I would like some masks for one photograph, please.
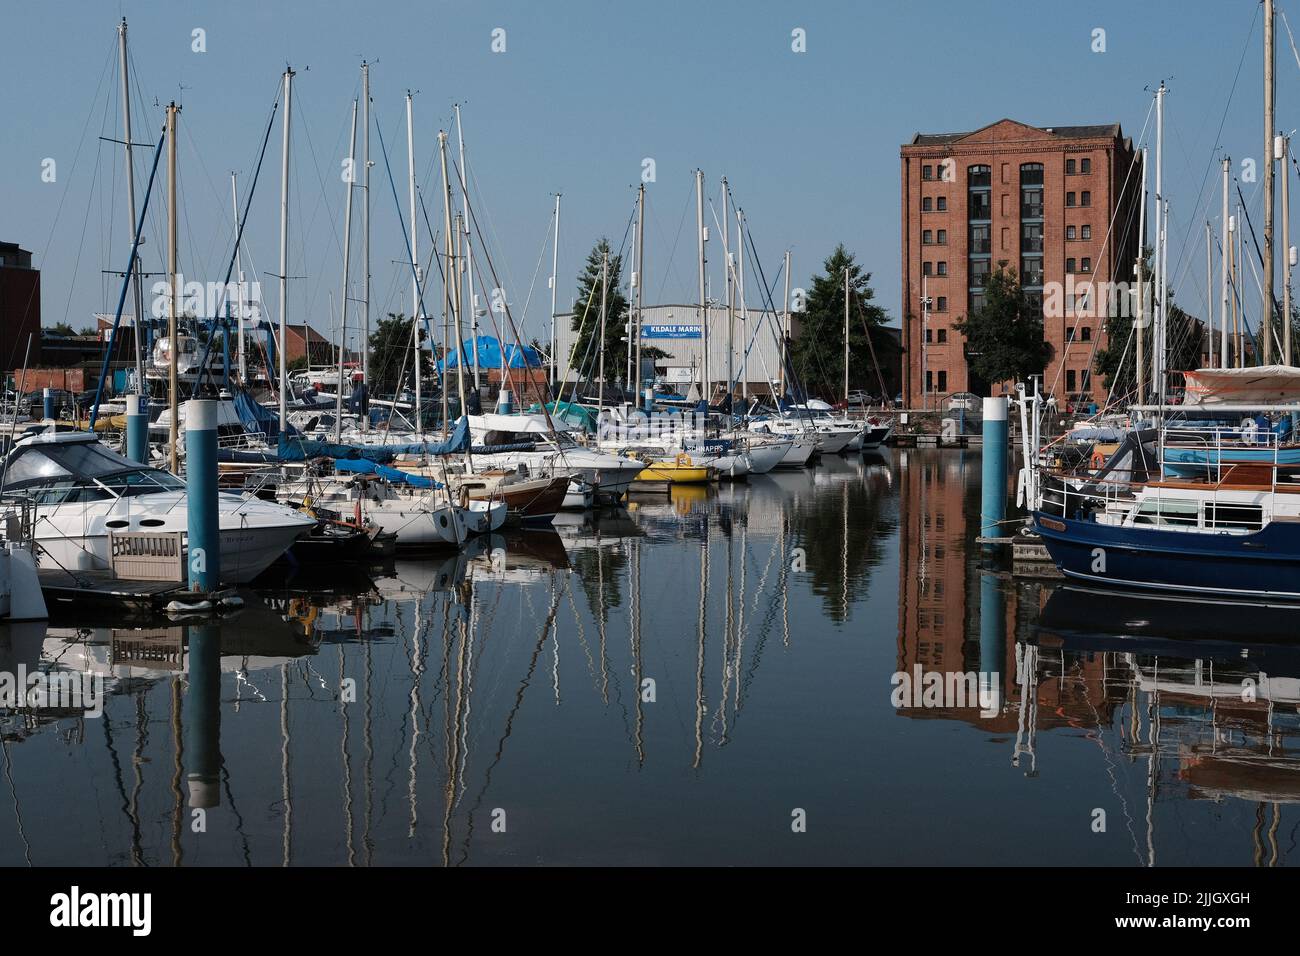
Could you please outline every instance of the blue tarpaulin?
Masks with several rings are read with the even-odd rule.
[[[336,471],[352,473],[371,474],[381,477],[395,484],[404,484],[416,488],[431,489],[441,489],[445,486],[431,478],[415,475],[367,460],[340,459],[335,461]]]
[[[447,440],[437,443],[430,442],[383,445],[360,445],[340,444],[306,439],[299,436],[288,438],[281,436],[279,443],[279,455],[282,460],[299,461],[320,457],[351,460],[366,460],[376,462],[389,462],[398,454],[425,454],[433,456],[451,454],[466,450],[471,442],[467,417],[462,417]]]
[[[544,364],[540,353],[534,348],[526,346],[521,349],[515,344],[506,344],[504,348],[505,366],[511,368],[540,367]],[[478,364],[480,368],[499,369],[503,367],[501,342],[494,336],[479,336],[477,340],[478,346]],[[474,363],[474,338],[469,338],[461,342],[466,366],[471,367]],[[440,372],[446,367],[455,368],[457,364],[457,354],[452,354],[447,362],[439,361],[438,368]]]
[[[246,431],[250,433],[263,433],[270,439],[275,439],[279,434],[279,416],[252,399],[244,389],[237,389],[233,396],[234,408]],[[296,429],[291,426],[286,426],[290,435],[297,435]]]

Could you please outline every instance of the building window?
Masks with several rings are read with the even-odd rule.
[[[947,312],[947,296],[939,296],[937,299],[936,311],[941,312]]]
[[[987,165],[973,165],[968,168],[968,185],[971,189],[991,187],[991,168]]]
[[[1081,261],[1081,272],[1086,273],[1091,273],[1091,261],[1090,257],[1083,257]]]
[[[1083,341],[1091,341],[1091,327],[1086,326],[1081,329],[1081,337]]]
[[[987,254],[991,252],[990,240],[991,227],[987,225],[971,225],[969,229],[969,251],[973,254]]]
[[[944,370],[939,370],[937,374],[938,386],[938,391],[941,393],[947,393],[947,372]]]
[[[936,200],[936,207],[938,211],[947,211],[947,198],[943,196],[939,196]]]
[[[947,245],[947,231],[943,229],[937,230],[936,244]]]
[[[924,339],[926,344],[930,344],[932,341],[932,330],[928,328],[925,330]]]
[[[1076,226],[1066,226],[1066,240],[1076,240]]]
[[[1041,222],[1021,224],[1021,253],[1043,252],[1043,226]]]
[[[1038,287],[1043,285],[1043,269],[1041,256],[1021,256],[1021,283],[1023,287]]]
[[[922,178],[927,181],[933,179],[933,167],[927,164],[923,166],[923,173]]]
[[[932,211],[932,199],[929,197],[923,197],[921,201],[921,208],[923,212],[927,212]]]
[[[1081,228],[1081,239],[1088,240],[1092,238],[1091,228],[1090,225],[1083,225]]]
[[[948,274],[947,263],[946,261],[937,261],[937,275],[941,276],[945,276]]]
[[[933,243],[933,234],[932,230],[923,230],[922,242],[925,246]]]
[[[925,392],[933,392],[933,372],[929,370],[926,371]]]
[[[1066,261],[1065,272],[1068,274],[1076,272],[1076,260],[1073,258],[1067,258]]]
[[[1080,205],[1084,207],[1089,207],[1091,204],[1091,192],[1086,190],[1081,192],[1080,197]]]
[[[1075,338],[1075,326],[1070,326],[1066,328],[1065,342],[1070,343],[1074,342]]]
[[[970,279],[969,284],[971,288],[982,289],[987,283],[990,272],[991,261],[987,259],[972,259],[970,263]]]
[[[932,268],[933,264],[929,261],[924,261],[922,264],[922,270],[923,276],[932,276]]]
[[[1066,207],[1076,207],[1076,193],[1071,191],[1066,193]]]
[[[979,312],[983,307],[985,303],[985,295],[982,289],[977,290],[971,290],[968,294],[968,311],[973,314]]]
[[[1076,391],[1077,377],[1077,372],[1073,369],[1068,369],[1066,375],[1066,389],[1068,393],[1073,393]]]
[[[1084,174],[1090,173],[1091,163],[1090,158],[1082,158],[1080,161],[1080,171]]]
[[[943,344],[947,342],[947,328],[941,328],[937,330],[937,340],[939,344]]]
[[[1065,168],[1066,175],[1073,175],[1076,171],[1076,163],[1075,159],[1066,159]]]

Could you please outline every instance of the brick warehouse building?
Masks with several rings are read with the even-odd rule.
[[[1131,281],[1137,253],[1141,158],[1118,124],[1037,128],[1005,118],[971,133],[919,134],[901,148],[902,300],[904,304],[904,397],[907,408],[935,407],[943,395],[967,391],[983,395],[1004,391],[1007,383],[979,382],[968,368],[962,337],[952,326],[981,305],[987,276],[1000,267],[1015,269],[1030,300],[1040,307],[1051,282],[1084,295],[1094,282]],[[1063,309],[1044,320],[1044,334],[1054,350],[1043,383],[1061,402],[1106,399],[1101,376],[1093,374],[1096,350],[1105,345],[1105,309],[1089,309],[1084,298],[1076,315],[1073,297],[1062,294]],[[926,316],[922,314],[922,287],[932,302]]]

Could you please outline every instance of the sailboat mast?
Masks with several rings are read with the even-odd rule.
[[[738,229],[737,247],[739,264],[737,277],[738,283],[738,299],[742,323],[747,317],[747,311],[745,295],[745,227],[743,210],[736,208],[736,217]],[[742,396],[747,404],[748,396],[747,379],[742,378],[741,385]],[[738,374],[744,377],[746,364],[743,359]]]
[[[1283,364],[1289,367],[1292,363],[1291,322],[1291,253],[1289,219],[1289,135],[1279,136],[1281,143],[1281,201],[1283,264],[1283,302],[1281,323],[1283,331]]]
[[[788,249],[784,257],[784,282],[783,321],[780,328],[780,341],[779,346],[780,358],[779,381],[781,394],[778,398],[784,396],[785,390],[786,363],[787,361],[786,350],[789,331],[790,317],[791,253]]]
[[[1136,305],[1135,340],[1136,347],[1135,376],[1137,389],[1136,399],[1139,404],[1146,401],[1145,337],[1146,327],[1150,321],[1151,317],[1146,307],[1146,288],[1144,262],[1146,237],[1147,181],[1147,149],[1143,146],[1138,230],[1139,244],[1138,255],[1134,265],[1134,270],[1137,290]]]
[[[731,250],[730,235],[729,183],[724,175],[721,180],[722,198],[722,235],[725,282],[725,294],[727,318],[727,393],[731,393],[734,380],[734,311],[735,307],[733,275],[736,259]]]
[[[341,299],[341,312],[338,351],[338,376],[336,400],[335,433],[335,442],[341,442],[342,413],[344,382],[344,356],[347,328],[347,313],[349,297],[351,224],[353,201],[353,184],[355,177],[356,141],[358,103],[355,98],[352,107],[350,140],[348,158],[348,174],[345,178],[346,191],[343,248],[343,285]]]
[[[606,342],[608,266],[608,249],[602,255],[600,322],[599,345],[599,365],[598,416],[604,415],[603,396],[604,398]]]
[[[412,338],[414,350],[415,426],[417,439],[423,437],[422,410],[422,341],[420,331],[421,312],[419,287],[420,269],[418,250],[418,231],[416,227],[416,173],[414,163],[413,120],[413,94],[408,90],[406,96],[406,118],[407,134],[410,249],[412,260]],[[447,281],[451,281],[449,273]]]
[[[136,216],[135,185],[132,155],[131,106],[129,87],[129,73],[127,45],[127,20],[123,18],[118,28],[120,71],[122,91],[122,112],[129,222],[129,233],[131,244],[135,244]],[[134,293],[135,318],[133,323],[136,375],[135,394],[143,394],[145,389],[144,366],[140,328],[144,318],[140,266],[138,258],[131,273]]]
[[[282,436],[287,430],[287,289],[290,168],[289,161],[291,137],[292,79],[294,72],[287,67],[282,77],[285,102],[282,137],[282,177],[280,211],[279,322],[279,346],[277,350],[279,362],[279,429]]]
[[[236,297],[237,339],[237,368],[241,385],[246,385],[247,381],[245,352],[244,329],[245,307],[248,299],[242,260],[242,243],[238,243],[236,248],[237,270],[237,285],[238,293]],[[232,170],[231,181],[232,208],[237,230],[239,219],[237,180],[237,173]]]
[[[179,474],[178,460],[178,320],[180,285],[178,274],[178,239],[176,145],[176,132],[179,109],[173,101],[167,109],[168,176],[168,272],[171,289],[168,318],[169,340],[169,469],[174,474]]]
[[[1229,367],[1229,303],[1228,266],[1231,256],[1230,245],[1232,237],[1230,233],[1229,202],[1230,158],[1225,156],[1222,161],[1222,186],[1220,272],[1220,367],[1225,369]]]
[[[458,302],[455,314],[457,385],[461,416],[468,416],[464,376],[463,325],[461,309],[463,302]],[[444,211],[445,229],[449,238],[451,237],[450,219],[453,202],[451,186],[448,173],[447,148],[447,135],[445,131],[439,131],[439,142],[444,192]],[[458,241],[463,237],[468,242],[468,232],[458,223],[456,234]],[[458,275],[458,263],[448,263],[447,272],[449,283],[455,267]],[[444,347],[444,383],[443,392],[445,396],[445,370],[450,356]],[[466,453],[467,473],[472,473],[470,454],[467,448]],[[501,346],[503,373],[505,365],[504,354],[504,346]],[[444,431],[447,431],[447,422],[444,416]]]
[[[1213,369],[1215,363],[1214,332],[1213,326],[1212,297],[1213,272],[1212,267],[1212,228],[1210,222],[1207,218],[1205,231],[1206,239],[1206,292],[1207,314],[1209,325],[1208,332],[1207,365]]]
[[[362,358],[363,383],[367,392],[371,387],[369,371],[370,304],[371,292],[370,241],[370,207],[371,203],[370,184],[370,110],[369,65],[363,60],[362,67],[363,118],[363,273]],[[361,415],[363,433],[369,429],[369,411]]]
[[[641,393],[641,368],[642,356],[641,327],[643,308],[643,290],[645,281],[644,266],[645,185],[643,181],[639,186],[638,197],[636,296],[636,316],[631,328],[635,340],[634,379],[634,401],[637,407],[643,404]]]
[[[477,296],[474,280],[474,267],[471,244],[470,213],[468,195],[468,174],[465,159],[465,150],[460,105],[455,103],[454,108],[458,141],[462,204],[464,219],[463,251],[469,291],[468,301],[470,309],[473,363],[473,386],[476,393],[480,387],[480,365],[478,341],[479,335]],[[467,413],[464,403],[462,396],[462,412]]]
[[[705,252],[706,235],[703,218],[703,171],[697,168],[696,175],[697,245],[700,323],[702,342],[702,395],[707,410],[711,396],[710,387],[710,376],[708,322],[705,269],[706,265]]]
[[[551,278],[551,312],[550,349],[551,383],[553,391],[556,385],[558,376],[557,342],[556,335],[556,299],[558,287],[558,248],[561,194],[557,193],[555,199],[553,252],[553,262]]]
[[[1275,97],[1274,63],[1275,59],[1275,23],[1274,0],[1264,0],[1264,92],[1265,160],[1263,191],[1263,240],[1262,261],[1263,311],[1260,324],[1262,344],[1262,365],[1272,364],[1273,346],[1274,270],[1274,250],[1273,235],[1275,199],[1274,194],[1275,127],[1274,123]]]
[[[844,395],[847,408],[849,389],[849,358],[850,354],[849,339],[850,289],[849,285],[850,279],[849,269],[846,265],[844,272]]]
[[[1166,89],[1163,80],[1156,93],[1157,132],[1156,143],[1155,200],[1155,224],[1156,242],[1153,254],[1156,296],[1158,300],[1158,308],[1153,316],[1153,369],[1152,382],[1157,404],[1164,401],[1164,358],[1163,349],[1165,314],[1165,282],[1162,251],[1165,239],[1164,219],[1163,215],[1164,199],[1162,184],[1163,155],[1164,113],[1163,101]]]

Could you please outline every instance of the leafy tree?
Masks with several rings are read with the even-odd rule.
[[[980,378],[989,383],[1022,381],[1030,375],[1041,373],[1053,354],[1052,346],[1045,340],[1042,312],[1028,301],[1014,269],[999,268],[990,275],[986,286],[984,304],[953,326],[965,338],[968,367]]]
[[[870,285],[871,273],[863,271],[841,242],[823,263],[824,274],[814,275],[805,300],[805,310],[798,335],[791,344],[790,355],[796,373],[806,387],[815,382],[824,387],[826,395],[840,398],[844,380],[844,282],[847,269],[850,289],[849,354],[849,386],[878,392],[880,379],[875,363],[886,365],[895,348],[882,329],[887,319],[886,311],[874,302],[874,291]]]
[[[613,253],[607,238],[602,237],[593,248],[578,279],[578,295],[572,310],[571,328],[578,333],[571,360],[575,367],[588,363],[584,369],[593,379],[598,373],[600,360],[598,348],[593,342],[599,335],[600,324],[601,288],[604,256],[608,254],[608,291],[606,297],[607,314],[604,341],[604,357],[606,378],[612,380],[626,367],[627,353],[624,326],[628,320],[629,304],[620,291],[622,257]],[[563,356],[559,362],[561,370],[570,356]]]
[[[413,381],[414,372],[412,320],[401,313],[389,313],[388,317],[380,320],[369,338],[371,353],[370,371],[371,375],[370,390],[372,395],[392,395],[399,391],[399,386]],[[430,381],[433,374],[433,365],[428,351],[423,348],[420,352],[422,375],[425,381]],[[398,383],[404,366],[406,381]]]
[[[68,322],[60,322],[52,326],[50,330],[53,334],[61,336],[74,336],[77,334]]]

